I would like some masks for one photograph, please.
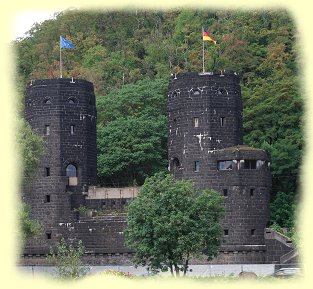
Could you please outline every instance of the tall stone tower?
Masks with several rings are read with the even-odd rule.
[[[241,260],[235,261],[251,262],[252,255],[244,252],[253,252],[254,261],[259,257],[254,255],[260,253],[259,258],[263,258],[265,250],[264,231],[269,219],[269,196],[271,188],[271,175],[269,169],[269,159],[266,153],[262,150],[243,145],[242,102],[239,78],[234,72],[221,72],[219,73],[186,73],[171,76],[168,97],[168,129],[169,135],[168,142],[169,169],[177,179],[191,179],[199,189],[211,188],[221,193],[224,197],[225,217],[222,223],[224,230],[224,234],[222,246],[222,251],[226,253],[241,252]],[[235,258],[230,254],[224,254],[224,258]]]
[[[35,80],[28,84],[25,102],[25,117],[35,131],[44,138],[46,149],[45,155],[41,161],[36,174],[31,184],[26,185],[23,196],[26,202],[30,205],[32,216],[41,223],[43,229],[41,236],[29,242],[26,247],[32,252],[44,253],[49,252],[49,248],[64,234],[61,224],[68,224],[75,221],[74,209],[84,204],[84,193],[90,185],[96,185],[96,167],[97,163],[96,152],[96,113],[94,89],[92,83],[84,80],[58,79],[49,79],[47,80]]]

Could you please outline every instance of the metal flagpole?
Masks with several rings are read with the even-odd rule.
[[[62,64],[61,49],[61,35],[60,38],[60,45],[59,43],[60,47],[60,78],[62,78]]]
[[[203,74],[205,72],[204,65],[204,40],[202,41],[203,43],[202,48],[203,52],[202,50],[203,54],[202,52],[203,60]],[[204,30],[202,26],[202,38],[203,36]]]

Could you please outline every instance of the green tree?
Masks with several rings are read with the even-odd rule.
[[[65,279],[76,279],[84,276],[88,274],[89,268],[83,264],[82,259],[84,252],[84,248],[83,244],[81,240],[78,242],[78,246],[76,247],[72,244],[67,244],[63,237],[60,242],[56,246],[54,250],[51,247],[50,254],[48,258],[51,263],[56,266],[56,273],[57,277]]]
[[[282,192],[278,192],[274,198],[270,206],[270,212],[271,222],[278,225],[278,226],[290,229],[294,227],[295,223],[295,218],[294,214],[295,214],[296,201],[296,197],[294,192],[287,192],[289,193]]]
[[[20,170],[26,182],[30,180],[34,174],[36,170],[39,161],[45,150],[44,147],[44,140],[37,134],[33,131],[28,123],[23,119],[19,119],[17,122],[17,141],[20,159],[20,166],[21,164]]]
[[[159,171],[165,170],[167,165],[167,133],[166,110],[166,92],[167,84],[164,78],[152,81],[146,80],[139,81],[135,84],[131,85],[126,85],[122,88],[97,99],[98,117],[97,135],[98,155],[98,181],[103,185],[122,185],[143,184],[145,178]]]
[[[134,263],[146,266],[153,271],[166,271],[169,269],[173,275],[179,276],[179,272],[183,270],[184,276],[188,269],[188,264],[191,257],[195,256],[206,255],[209,259],[217,255],[220,244],[222,230],[219,222],[223,215],[224,210],[222,197],[216,192],[211,190],[207,190],[200,192],[194,189],[192,182],[184,180],[175,180],[170,174],[156,174],[146,180],[139,193],[137,198],[132,201],[128,206],[126,235],[126,245],[136,250]]]
[[[19,119],[17,122],[17,139],[19,154],[19,158],[21,167],[20,169],[23,182],[22,182],[25,186],[30,182],[36,170],[39,161],[44,152],[44,143],[42,138],[33,131],[28,123],[23,119]],[[19,215],[19,223],[22,242],[24,242],[28,239],[36,236],[40,232],[41,228],[40,224],[35,220],[31,219],[30,207],[23,202],[21,202],[18,213]]]
[[[34,237],[40,233],[41,229],[41,228],[40,224],[36,221],[31,219],[30,214],[30,210],[29,206],[24,203],[22,203],[20,208],[19,211],[19,220],[20,230],[22,242],[24,242],[28,239]]]

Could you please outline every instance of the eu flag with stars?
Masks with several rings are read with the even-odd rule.
[[[72,42],[66,39],[61,36],[60,37],[60,47],[63,48],[74,48],[74,45],[71,43]]]

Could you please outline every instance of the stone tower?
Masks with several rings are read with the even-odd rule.
[[[199,189],[211,188],[221,193],[224,197],[225,217],[222,223],[224,230],[224,234],[222,246],[222,252],[260,252],[265,250],[264,242],[264,231],[269,219],[269,196],[271,188],[271,175],[269,169],[269,159],[266,153],[262,150],[243,145],[242,102],[239,78],[234,72],[221,72],[219,73],[186,73],[171,76],[169,85],[168,104],[168,129],[169,135],[168,142],[169,169],[177,179],[191,179]],[[250,262],[248,254],[242,262]]]
[[[47,80],[35,80],[28,84],[25,101],[25,117],[35,131],[44,138],[46,149],[45,155],[41,161],[36,174],[31,184],[26,184],[22,198],[30,205],[32,216],[40,222],[43,228],[41,236],[28,243],[26,247],[32,252],[44,253],[49,251],[49,247],[59,240],[60,236],[64,236],[64,232],[61,232],[61,224],[68,224],[75,221],[74,209],[85,202],[84,194],[90,185],[96,185],[96,113],[94,89],[92,83],[84,80],[58,79],[49,79]]]

